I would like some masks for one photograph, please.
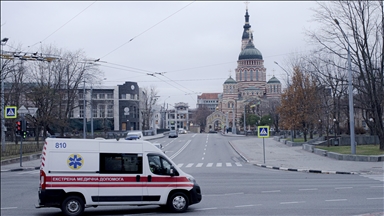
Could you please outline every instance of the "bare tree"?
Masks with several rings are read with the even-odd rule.
[[[318,2],[319,8],[315,10],[315,21],[321,23],[322,27],[317,31],[308,31],[311,41],[319,45],[321,52],[327,55],[342,59],[346,62],[347,58],[347,51],[350,47],[354,92],[357,96],[355,98],[366,114],[366,118],[372,117],[375,120],[368,126],[377,133],[380,143],[380,149],[384,151],[384,126],[383,121],[384,111],[383,106],[384,102],[384,55],[384,45],[383,41],[384,33],[384,9],[382,1],[366,1],[344,1]],[[347,64],[341,67],[346,71],[347,69]]]
[[[203,129],[205,128],[207,123],[206,120],[208,116],[212,113],[207,106],[204,105],[202,106],[197,107],[193,117],[193,122],[200,126],[201,129]]]
[[[151,127],[150,123],[153,116],[154,111],[153,108],[156,103],[159,96],[158,97],[158,92],[154,86],[150,86],[150,87],[143,88],[142,101],[142,108],[140,108],[142,115],[142,129],[145,130],[149,130]]]

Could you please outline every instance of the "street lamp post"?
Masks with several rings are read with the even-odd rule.
[[[83,139],[86,139],[86,104],[85,93],[86,95],[85,86],[85,80],[83,80]]]
[[[336,138],[337,134],[336,125],[336,121],[338,121],[334,118],[333,120],[334,124],[334,145],[336,145]]]
[[[349,76],[348,81],[349,103],[350,130],[350,134],[351,138],[350,137],[351,143],[350,142],[351,147],[351,154],[356,154],[355,137],[355,125],[354,121],[353,98],[352,77],[351,64],[350,45],[348,37],[346,35],[340,25],[337,19],[334,19],[334,21],[340,29],[347,42],[348,46],[348,54],[347,58],[348,64],[348,72]]]
[[[0,63],[0,67],[1,73],[0,72],[1,80],[1,139],[2,151],[5,151],[5,129],[6,131],[5,122],[5,104],[4,93],[5,95],[4,86],[4,82],[5,76],[3,72],[3,56],[1,56]],[[8,39],[9,38],[3,38],[1,41],[1,55],[3,54],[3,46],[7,43]]]

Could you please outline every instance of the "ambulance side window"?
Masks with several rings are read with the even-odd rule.
[[[143,170],[142,167],[142,154],[134,154],[114,153],[100,153],[100,173],[117,174],[142,174]]]
[[[159,175],[170,175],[171,163],[169,162],[164,158],[158,155],[153,155],[149,154],[148,157],[149,166],[152,173]]]

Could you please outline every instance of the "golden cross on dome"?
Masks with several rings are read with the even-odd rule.
[[[249,38],[250,40],[253,33],[253,30],[249,29],[247,31],[249,35]]]

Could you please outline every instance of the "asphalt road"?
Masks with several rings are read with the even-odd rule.
[[[182,134],[177,138],[163,138],[155,141],[162,144],[167,155],[173,158],[174,162],[186,172],[194,176],[202,189],[203,199],[200,203],[191,206],[183,215],[356,215],[379,212],[384,212],[384,205],[383,182],[360,175],[317,174],[313,173],[289,172],[278,170],[264,169],[245,162],[231,147],[228,143],[229,138],[215,134]],[[1,215],[57,216],[62,214],[59,209],[49,208],[35,209],[34,205],[37,201],[37,190],[39,179],[38,170],[34,171],[4,172],[1,176]],[[87,208],[84,215],[170,215],[157,206],[114,206],[110,207]]]

